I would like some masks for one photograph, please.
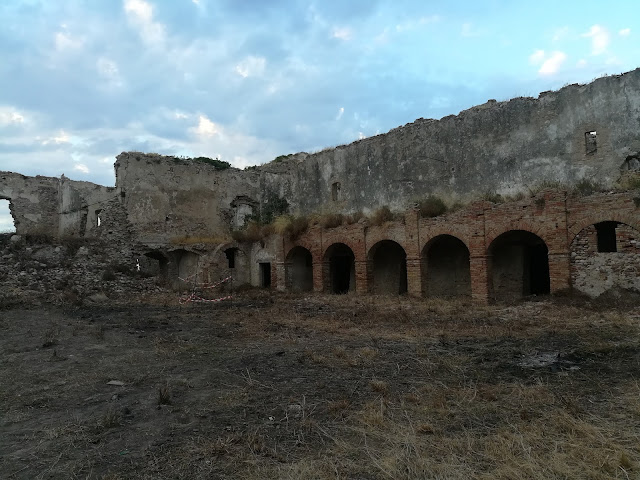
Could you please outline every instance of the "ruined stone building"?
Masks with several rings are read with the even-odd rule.
[[[267,164],[242,170],[231,168],[220,170],[204,162],[133,152],[117,155],[115,188],[61,178],[29,177],[9,172],[0,172],[0,198],[8,199],[18,234],[42,233],[58,238],[91,237],[109,253],[141,264],[169,282],[195,274],[207,282],[232,274],[236,283],[296,291],[403,293],[419,296],[469,296],[482,301],[556,292],[572,288],[596,296],[611,288],[640,291],[640,73],[639,69],[622,75],[599,78],[588,85],[571,85],[535,98],[517,98],[503,102],[491,101],[439,120],[421,119],[380,135],[312,154],[302,153],[279,158]],[[272,233],[261,238],[243,239],[231,232],[244,228],[248,218],[282,215],[335,215],[337,225],[310,221],[307,229],[296,235]],[[435,216],[425,215],[415,204],[429,196],[459,207]],[[370,215],[385,205],[396,215],[382,223],[355,215],[357,211]],[[587,191],[595,183],[602,187],[596,192]]]

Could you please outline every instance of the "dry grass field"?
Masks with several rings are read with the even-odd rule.
[[[415,479],[640,479],[640,307],[572,298],[550,298],[485,307],[461,301],[417,300],[402,297],[298,296],[248,291],[226,304],[177,306],[175,300],[148,299],[141,304],[41,309],[15,306],[0,311],[0,477],[7,479],[91,478],[115,479]]]

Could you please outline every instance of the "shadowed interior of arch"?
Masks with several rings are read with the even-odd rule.
[[[382,240],[374,245],[369,252],[369,265],[372,272],[372,277],[371,292],[381,294],[401,294],[407,292],[407,278],[406,255],[405,251],[402,246],[395,242],[390,240]]]
[[[491,267],[491,274],[492,292],[495,299],[500,300],[506,300],[519,298],[523,296],[546,294],[550,293],[550,284],[548,254],[548,249],[544,241],[535,234],[521,230],[512,230],[504,233],[496,238],[491,244],[489,248]]]
[[[138,259],[138,264],[140,267],[143,274],[158,276],[162,279],[166,279],[168,274],[168,259],[161,253],[157,251],[146,252],[142,257]]]
[[[312,253],[307,249],[300,246],[295,246],[287,255],[285,265],[285,269],[286,285],[288,289],[295,292],[310,291],[313,289],[313,274]]]
[[[439,235],[429,241],[425,246],[422,253],[421,262],[424,293],[428,296],[439,297],[471,296],[470,254],[467,246],[459,239],[450,235]]]
[[[342,294],[355,290],[355,257],[353,252],[350,247],[342,243],[337,243],[330,246],[327,250],[324,257],[325,273],[324,271],[325,285],[325,289],[333,293]]]

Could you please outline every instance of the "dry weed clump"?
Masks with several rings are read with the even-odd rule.
[[[309,226],[309,219],[305,216],[301,216],[281,215],[274,220],[273,225],[275,233],[283,236],[287,236],[290,240],[294,241],[307,231]]]
[[[370,221],[371,225],[376,226],[381,226],[386,223],[396,220],[396,216],[393,214],[388,206],[382,206],[373,212],[373,213],[370,217]]]
[[[347,225],[351,225],[357,223],[362,219],[366,217],[362,211],[357,211],[352,213],[345,216],[344,221]]]
[[[268,228],[259,224],[258,222],[253,221],[249,221],[246,225],[244,229],[238,230],[234,230],[231,232],[231,236],[235,241],[240,242],[257,242],[263,239],[271,233]],[[272,225],[269,229],[273,230]]]
[[[447,207],[443,200],[433,195],[431,195],[424,199],[419,201],[418,204],[419,213],[422,218],[430,218],[439,216],[447,212]]]
[[[345,218],[343,214],[339,213],[327,213],[316,216],[316,220],[323,228],[328,229],[335,228],[341,226],[344,222]]]
[[[172,238],[169,242],[173,245],[194,245],[198,244],[213,245],[224,244],[230,241],[230,237],[223,237],[215,235],[209,236],[204,235],[202,236],[185,236]]]

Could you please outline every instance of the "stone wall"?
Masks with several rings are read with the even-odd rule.
[[[404,293],[435,296],[469,295],[481,301],[560,291],[573,287],[595,296],[610,288],[638,289],[638,240],[640,197],[638,192],[599,194],[583,197],[560,190],[546,190],[532,197],[528,188],[548,181],[570,186],[585,178],[607,187],[640,168],[640,69],[621,75],[599,79],[588,85],[570,85],[556,92],[544,92],[537,98],[518,98],[505,102],[492,101],[440,120],[421,119],[378,136],[312,154],[298,153],[256,168],[219,170],[205,162],[136,152],[122,153],[117,158],[115,188],[61,178],[31,177],[0,171],[0,199],[8,199],[18,234],[41,234],[54,238],[90,238],[102,243],[102,254],[129,264],[133,262],[179,286],[179,278],[195,274],[200,282],[214,282],[231,274],[236,282],[282,289],[367,293]],[[295,241],[276,235],[239,245],[230,234],[252,217],[269,218],[278,213],[368,212],[385,205],[402,214],[402,219],[376,226],[365,220],[327,230],[315,224]],[[449,202],[466,201],[468,206],[435,218],[422,218],[412,204],[432,193]],[[597,224],[615,222],[616,252],[598,252]],[[525,193],[520,200],[499,204],[481,200],[489,192],[504,194]]]
[[[285,160],[289,172],[286,179],[263,180],[263,184],[286,193],[295,210],[306,213],[323,208],[334,208],[342,211],[371,210],[383,204],[401,211],[412,200],[432,193],[451,201],[477,199],[488,191],[503,194],[528,193],[528,187],[545,182],[559,182],[572,185],[585,178],[610,185],[618,179],[622,170],[638,169],[640,105],[640,69],[622,75],[600,78],[587,85],[569,85],[556,92],[544,92],[537,98],[517,98],[504,102],[492,101],[440,120],[421,119],[386,133],[311,155],[298,154]],[[340,183],[340,198],[332,201],[332,186]]]

